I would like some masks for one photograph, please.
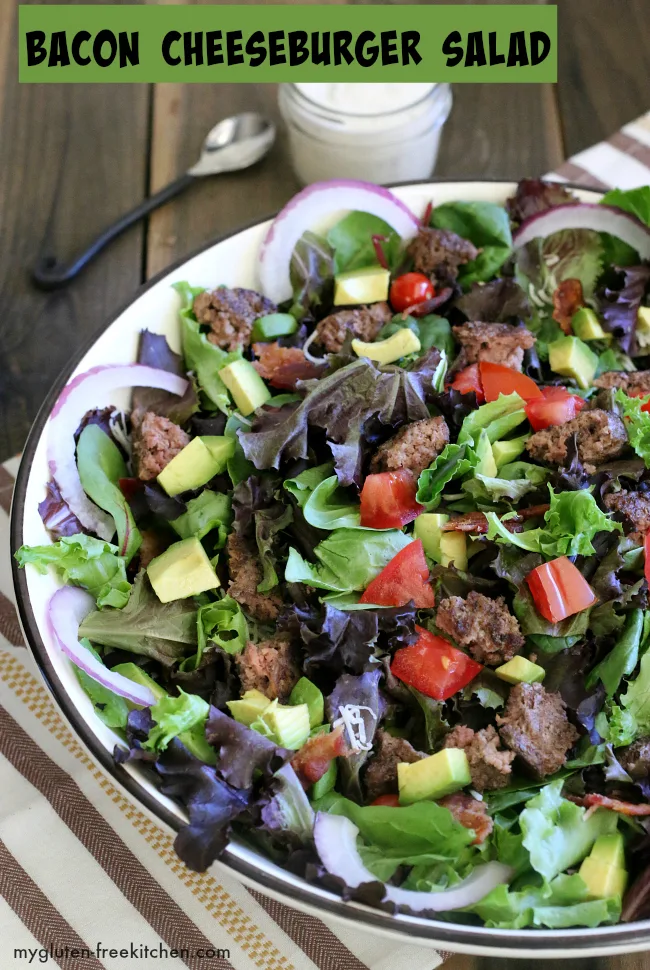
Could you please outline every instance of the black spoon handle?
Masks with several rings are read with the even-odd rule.
[[[196,181],[195,176],[185,173],[153,195],[145,199],[136,207],[108,227],[81,253],[69,264],[59,264],[54,257],[40,257],[32,271],[32,279],[38,287],[47,290],[64,286],[74,279],[105,246],[129,227],[156,209],[169,201]]]

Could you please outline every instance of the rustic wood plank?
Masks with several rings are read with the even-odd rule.
[[[18,6],[9,0],[0,0],[0,47],[6,48],[0,62],[0,201],[3,244],[0,277],[0,455],[3,459],[21,449],[31,422],[49,386],[77,348],[141,283],[143,229],[133,230],[107,250],[81,278],[64,291],[46,294],[35,290],[27,272],[49,234],[52,250],[59,258],[70,257],[106,225],[146,195],[147,121],[150,89],[146,86],[106,85],[19,85],[17,79],[17,48],[15,41],[2,45],[2,37],[15,38]]]
[[[198,157],[203,139],[211,127],[220,119],[241,111],[258,110],[274,122],[278,129],[278,137],[269,155],[254,167],[246,171],[206,178],[170,205],[153,214],[149,221],[147,244],[147,277],[153,275],[181,256],[189,253],[207,241],[278,210],[300,187],[291,167],[286,136],[277,105],[277,85],[263,84],[178,85],[174,84],[157,84],[154,89],[151,161],[151,192],[156,191],[188,168]]]
[[[459,84],[452,87],[454,105],[443,135],[440,154],[435,175],[462,178],[520,178],[526,175],[539,175],[551,170],[565,158],[558,112],[553,87],[549,85],[520,84],[500,85]],[[458,5],[474,3],[485,4],[495,0],[456,0]],[[421,0],[428,5],[441,5],[446,0]],[[543,4],[547,0],[527,0],[535,4]],[[356,3],[374,2],[372,0],[352,0]],[[505,4],[512,0],[496,0]]]
[[[564,157],[559,120],[552,85],[468,85],[453,86],[454,106],[443,133],[440,155],[435,175],[463,178],[507,178],[512,179],[543,174],[558,165]]]
[[[203,139],[211,127],[221,118],[248,110],[258,110],[278,125],[278,138],[269,155],[255,166],[245,171],[204,178],[171,204],[153,214],[149,221],[147,276],[155,274],[181,255],[187,254],[204,242],[270,213],[281,207],[300,187],[290,167],[285,134],[279,119],[276,85],[188,85],[160,84],[155,87],[151,165],[151,191],[156,191],[190,166],[198,158]]]
[[[650,8],[647,0],[627,0],[623,3],[613,3],[609,0],[558,0],[559,30],[559,80],[557,91],[565,144],[569,156],[611,135],[627,122],[648,110],[648,78],[650,74]]]

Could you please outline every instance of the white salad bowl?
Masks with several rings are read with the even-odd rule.
[[[17,478],[11,520],[12,554],[23,544],[37,545],[51,542],[37,511],[49,477],[46,453],[49,414],[63,387],[72,377],[96,365],[131,363],[136,359],[139,335],[143,327],[166,336],[173,349],[179,350],[178,297],[171,284],[186,279],[194,286],[214,287],[219,284],[256,288],[258,250],[270,220],[265,220],[212,243],[151,281],[83,348],[52,387],[31,429]],[[404,915],[395,915],[354,902],[343,902],[339,896],[286,871],[249,846],[233,840],[216,868],[223,867],[245,884],[313,915],[355,924],[377,934],[434,948],[495,957],[587,957],[650,949],[650,921],[589,929],[547,930],[499,930]],[[34,569],[19,569],[13,561],[16,596],[26,642],[63,715],[96,760],[150,817],[168,831],[177,831],[186,818],[177,803],[164,796],[136,765],[115,765],[112,749],[121,739],[95,715],[90,700],[82,690],[69,661],[56,646],[46,620],[47,603],[58,584],[52,575],[41,575]],[[396,187],[394,191],[415,213],[422,212],[431,199],[436,203],[458,200],[479,200],[503,203],[515,188],[514,182],[418,182]],[[87,409],[109,406],[129,407],[129,390],[107,395],[95,394],[91,383],[87,388]],[[587,201],[597,200],[598,194],[582,190],[578,194]]]

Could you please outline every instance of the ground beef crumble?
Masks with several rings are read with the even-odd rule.
[[[647,780],[650,775],[650,737],[646,736],[638,739],[630,746],[617,751],[616,755],[619,762],[624,769],[635,780]]]
[[[415,270],[444,283],[453,283],[457,278],[460,266],[477,259],[479,251],[471,242],[448,230],[421,227],[407,249],[407,253],[413,260]]]
[[[445,737],[444,748],[460,748],[464,750],[468,759],[473,787],[480,792],[502,788],[509,784],[512,770],[511,765],[516,754],[502,748],[499,736],[492,725],[476,732],[467,726],[458,725]]]
[[[372,801],[382,795],[397,793],[398,789],[397,763],[415,763],[423,757],[406,739],[393,737],[386,731],[379,729],[376,736],[375,753],[368,765],[364,778],[368,801]]]
[[[548,692],[540,683],[521,683],[512,688],[503,715],[496,718],[502,740],[525,764],[536,777],[545,777],[559,770],[565,763],[567,753],[578,740],[579,733],[567,719],[566,706],[559,693]]]
[[[403,468],[410,469],[416,477],[427,467],[449,442],[449,430],[444,418],[438,416],[421,420],[405,426],[395,435],[379,447],[372,459],[370,467],[370,472],[391,471]]]
[[[488,323],[477,321],[452,327],[454,335],[463,348],[463,365],[479,362],[489,362],[502,365],[521,372],[523,362],[524,351],[533,347],[536,339],[526,328],[513,326],[503,323]]]
[[[147,568],[153,559],[159,556],[167,549],[170,544],[167,534],[153,529],[141,529],[142,542],[139,551],[139,567],[143,569]]]
[[[255,548],[244,538],[233,531],[227,537],[227,551],[230,580],[228,592],[250,615],[262,622],[272,622],[278,617],[282,603],[281,598],[275,592],[261,593],[256,590],[264,575]]]
[[[624,488],[617,492],[611,492],[604,496],[604,504],[609,511],[622,514],[632,525],[632,530],[628,533],[635,539],[641,539],[650,529],[650,495],[625,490]]]
[[[211,332],[206,336],[209,341],[224,349],[231,351],[248,347],[253,324],[257,318],[277,311],[276,305],[255,291],[241,288],[219,287],[212,291],[205,291],[195,297],[193,305],[194,313],[199,323],[211,327]]]
[[[568,454],[568,442],[572,436],[576,436],[578,455],[585,467],[586,474],[593,474],[596,466],[620,456],[628,442],[626,430],[618,414],[598,409],[584,410],[570,421],[537,432],[528,439],[526,448],[531,457],[546,464],[559,466],[565,464]]]
[[[138,477],[145,482],[157,477],[169,463],[190,441],[189,435],[170,420],[148,410],[133,426],[132,441],[134,466]]]
[[[366,342],[374,341],[382,327],[392,319],[393,313],[386,301],[367,306],[335,312],[321,320],[316,327],[317,340],[325,349],[329,353],[338,353],[342,347],[349,332],[354,337]]]
[[[470,591],[466,599],[454,596],[442,600],[439,605],[436,617],[436,624],[441,631],[448,634],[459,646],[468,648],[472,656],[481,663],[496,666],[509,660],[523,648],[525,641],[516,618],[510,613],[503,598],[492,599],[474,591]]]
[[[650,370],[645,370],[630,373],[614,371],[609,371],[602,374],[593,381],[595,387],[607,389],[614,389],[621,388],[628,395],[633,396],[650,395]]]
[[[279,699],[281,703],[287,700],[291,691],[301,676],[291,641],[282,637],[278,637],[257,643],[249,642],[244,651],[235,658],[243,692],[250,690],[258,690],[271,700]]]

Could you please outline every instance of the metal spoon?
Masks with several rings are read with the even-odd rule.
[[[200,177],[239,170],[249,167],[266,155],[275,140],[275,126],[256,112],[246,112],[221,120],[205,137],[199,161],[177,179],[145,200],[106,229],[80,254],[69,264],[60,265],[54,257],[40,257],[32,272],[32,277],[37,286],[43,289],[53,289],[64,286],[76,277],[80,272],[105,246],[129,227],[157,208],[163,205],[190,186]]]

